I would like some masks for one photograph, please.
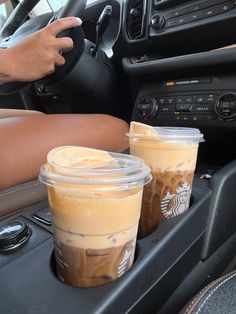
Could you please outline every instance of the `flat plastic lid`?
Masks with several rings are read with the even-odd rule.
[[[96,154],[96,161],[101,161],[101,165],[88,164],[88,166],[82,167],[78,167],[78,165],[72,166],[65,163],[64,160],[60,160],[59,163],[48,163],[42,166],[40,170],[39,180],[46,185],[53,186],[58,182],[68,184],[76,184],[86,186],[90,185],[105,186],[103,185],[109,186],[110,185],[114,187],[116,185],[122,188],[128,189],[129,188],[135,186],[143,185],[151,181],[150,168],[144,163],[142,159],[135,156],[110,152],[105,152],[111,157],[110,161],[108,158],[108,163],[103,164],[104,158],[103,154]],[[53,152],[57,153],[60,149],[64,153],[68,150],[72,149],[76,151],[76,146],[66,146],[53,149],[48,153],[49,159],[51,159]],[[87,150],[91,152],[87,155],[87,160],[94,160],[93,154],[96,150]],[[75,156],[78,164],[80,156]],[[80,159],[84,162],[85,156]],[[100,153],[104,151],[98,150]]]
[[[154,127],[148,126],[151,130],[152,128],[152,133],[148,134],[149,133],[135,133],[128,133],[126,134],[130,141],[134,140],[133,141],[141,139],[155,140],[173,142],[194,142],[198,143],[204,141],[203,135],[200,131],[200,130],[196,128],[176,127]]]

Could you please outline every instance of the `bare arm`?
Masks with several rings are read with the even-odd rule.
[[[0,49],[0,83],[6,83],[12,81],[34,81],[54,72],[56,66],[62,66],[66,61],[60,53],[73,49],[73,43],[72,39],[68,37],[60,38],[55,37],[63,30],[81,25],[81,20],[75,17],[69,17],[55,21],[46,27],[28,36],[20,43],[8,49]]]

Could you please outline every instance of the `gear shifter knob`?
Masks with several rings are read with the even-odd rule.
[[[92,49],[91,54],[92,56],[96,56],[96,54],[100,45],[101,40],[105,31],[106,30],[109,23],[112,12],[112,6],[108,5],[103,9],[103,10],[98,20],[96,27],[96,43],[94,48]]]

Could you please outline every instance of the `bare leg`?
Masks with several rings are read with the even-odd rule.
[[[1,109],[0,107],[0,119],[3,118],[11,117],[24,116],[39,114],[43,115],[45,113],[39,112],[41,111],[29,110],[13,109]]]
[[[125,134],[128,130],[128,124],[122,120],[107,115],[95,114],[84,115],[80,114],[52,115],[36,115],[15,117],[0,119],[0,189],[6,188],[38,177],[40,167],[46,160],[46,156],[49,150],[57,146],[64,145],[79,145],[111,151],[121,152],[128,147],[128,143],[125,139]]]

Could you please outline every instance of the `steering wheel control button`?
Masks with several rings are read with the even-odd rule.
[[[10,221],[0,226],[0,253],[4,252],[8,252],[14,250],[22,245],[30,238],[31,232],[30,228],[22,221]]]
[[[144,97],[146,98],[142,98],[138,104],[137,109],[138,113],[144,118],[146,119],[148,118],[152,118],[156,113],[158,109],[158,107],[156,99],[152,97]]]
[[[228,94],[221,95],[219,98],[218,102],[216,103],[215,110],[216,114],[223,119],[229,120],[230,119],[234,119],[236,116],[236,94],[232,93],[226,93]]]

